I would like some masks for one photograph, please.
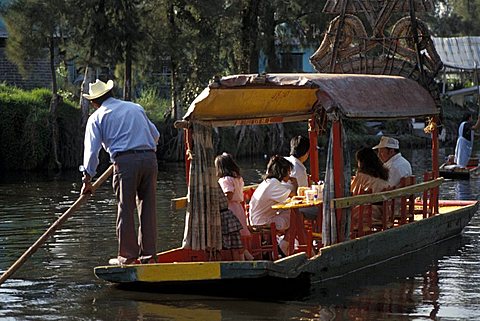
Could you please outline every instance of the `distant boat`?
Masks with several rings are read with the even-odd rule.
[[[467,167],[459,167],[458,165],[445,163],[440,166],[439,171],[439,176],[443,177],[447,179],[469,179],[472,177],[476,177],[480,175],[480,171],[479,160],[476,156],[469,159]]]

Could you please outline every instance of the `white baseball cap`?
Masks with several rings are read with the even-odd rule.
[[[397,139],[385,136],[382,136],[380,140],[379,144],[371,148],[373,149],[386,148],[399,149],[399,142]]]

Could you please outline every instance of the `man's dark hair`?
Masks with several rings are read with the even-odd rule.
[[[97,98],[93,99],[92,98],[92,102],[96,103],[97,104],[102,105],[103,102],[109,98],[112,97],[112,90],[110,90],[103,95]]]
[[[309,150],[310,148],[310,143],[309,139],[301,135],[293,137],[290,141],[290,155],[299,158],[306,154]]]
[[[473,117],[472,113],[470,112],[465,112],[463,115],[462,122],[467,121],[469,121],[470,118]]]

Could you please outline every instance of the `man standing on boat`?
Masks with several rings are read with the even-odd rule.
[[[378,145],[374,146],[372,149],[377,150],[379,158],[381,159],[385,166],[389,171],[388,182],[390,186],[394,187],[398,186],[402,177],[408,176],[412,175],[412,171],[410,162],[403,157],[399,151],[399,140],[386,136],[382,136]]]
[[[109,154],[114,166],[113,185],[118,205],[116,228],[119,246],[117,259],[110,260],[110,264],[126,264],[138,262],[147,262],[153,258],[156,253],[156,192],[158,165],[155,152],[159,137],[159,133],[153,123],[148,119],[144,110],[140,105],[116,99],[112,95],[113,81],[103,82],[97,79],[95,83],[89,83],[89,93],[82,95],[90,101],[95,111],[88,119],[86,127],[84,146],[84,170],[82,194],[91,193],[92,189],[91,177],[95,176],[99,160],[98,155],[102,146]],[[136,232],[134,214],[137,207],[139,220],[138,237]]]
[[[454,162],[461,167],[465,168],[467,165],[472,152],[474,136],[474,131],[480,128],[480,117],[478,117],[476,124],[472,124],[472,113],[468,112],[464,114],[464,115],[461,123],[458,130],[458,136],[455,151],[455,155]]]

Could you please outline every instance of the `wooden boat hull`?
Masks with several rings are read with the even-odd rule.
[[[448,201],[449,204],[440,202],[440,206],[453,206],[453,210],[384,231],[325,247],[321,248],[320,253],[310,259],[303,252],[275,261],[243,261],[177,262],[115,266],[100,266],[95,268],[95,275],[99,278],[110,282],[128,285],[143,284],[176,286],[174,285],[225,283],[235,281],[244,281],[246,286],[250,281],[269,280],[273,279],[286,280],[312,278],[318,280],[326,280],[339,277],[400,256],[408,254],[440,241],[454,236],[460,233],[478,209],[479,204],[475,201]]]
[[[462,168],[450,169],[440,168],[439,171],[439,176],[448,179],[469,179],[472,177],[476,177],[480,175],[480,167],[476,167],[472,168]]]

